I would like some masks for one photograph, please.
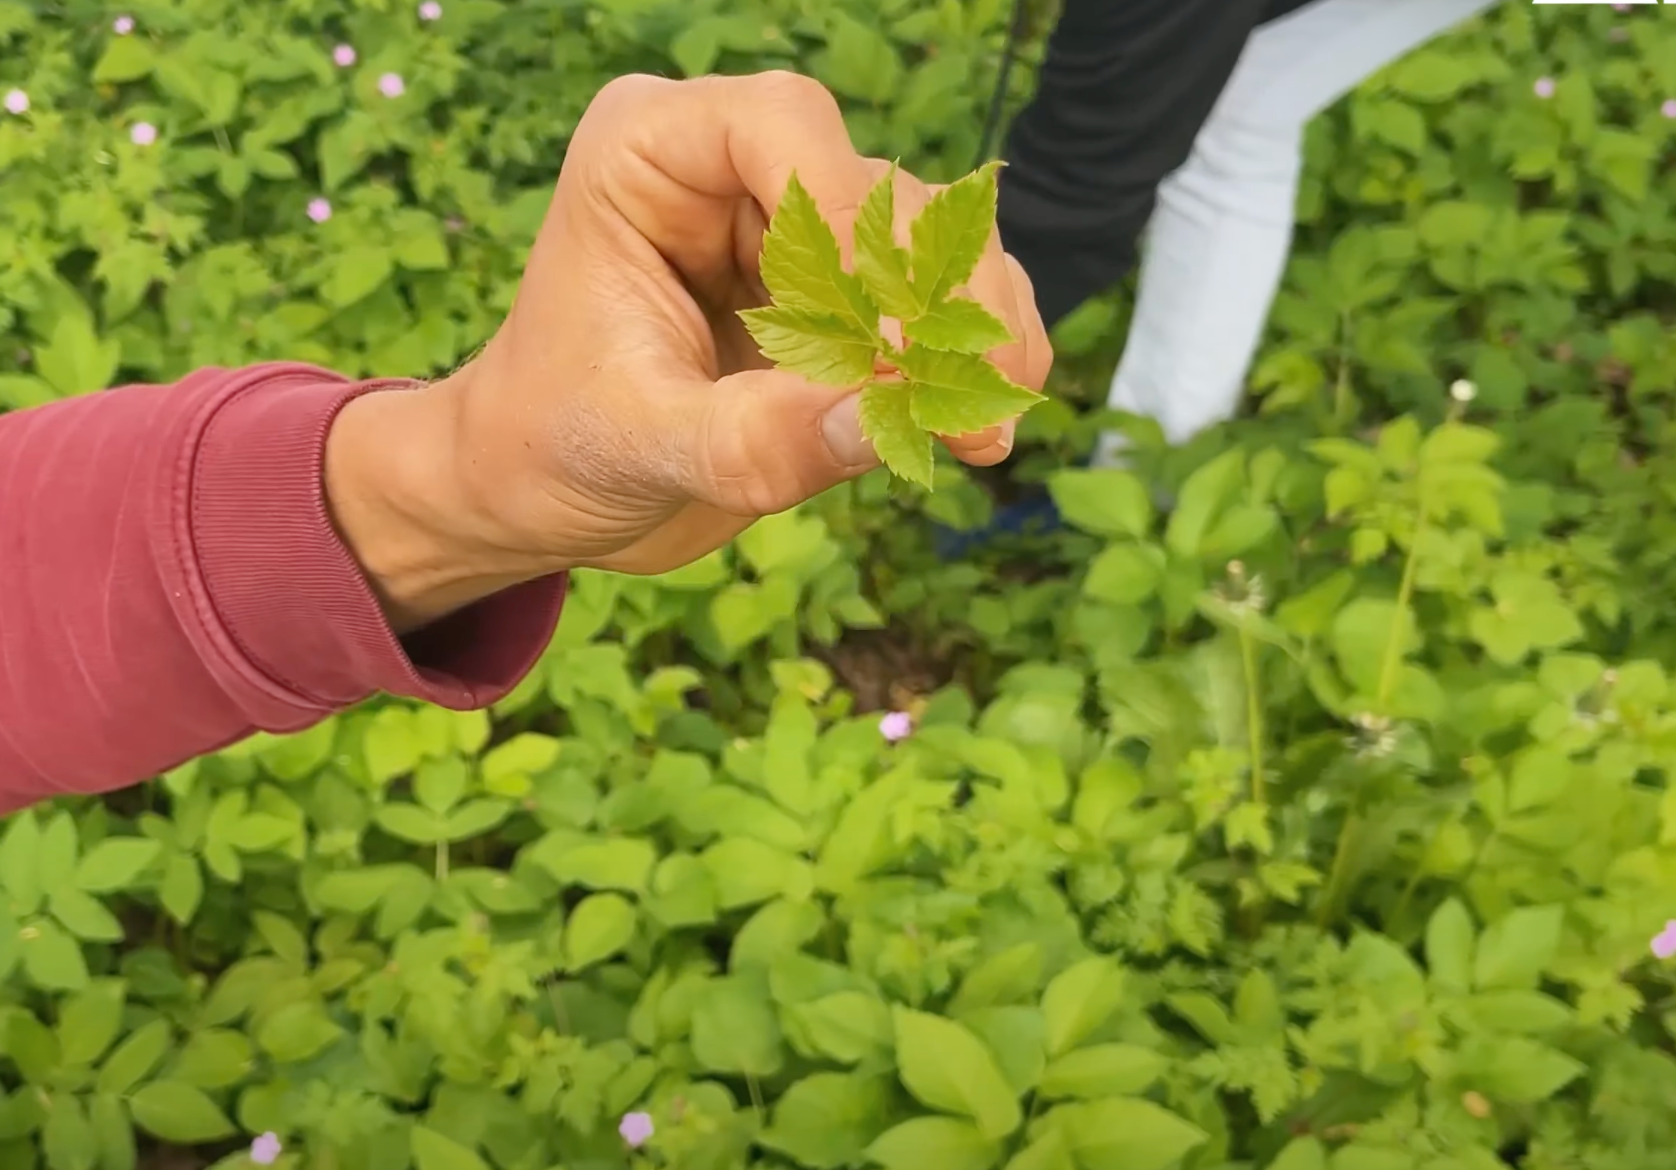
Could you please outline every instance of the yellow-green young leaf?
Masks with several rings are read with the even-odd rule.
[[[570,971],[578,971],[619,952],[633,939],[636,925],[636,910],[631,902],[617,894],[596,894],[585,899],[575,907],[565,928],[568,963]]]
[[[656,848],[642,837],[602,837],[566,842],[561,847],[531,850],[531,858],[563,885],[576,885],[599,890],[618,890],[636,893],[644,892],[657,857]]]
[[[1431,981],[1440,988],[1459,993],[1470,992],[1472,984],[1472,962],[1476,933],[1470,914],[1457,898],[1449,898],[1433,913],[1427,924],[1425,935],[1425,956]]]
[[[781,368],[798,373],[818,383],[837,386],[858,384],[872,375],[879,343],[852,321],[830,314],[774,306],[742,311],[739,315],[764,355]]]
[[[970,1117],[984,1137],[997,1141],[1016,1130],[1023,1120],[1017,1100],[991,1053],[973,1033],[959,1023],[933,1015],[898,1007],[893,1013],[898,1070],[902,1082],[915,1097],[929,1107]]]
[[[1587,1071],[1585,1066],[1564,1052],[1526,1037],[1512,1036],[1478,1036],[1464,1042],[1457,1058],[1461,1083],[1474,1086],[1492,1100],[1512,1104],[1534,1104],[1545,1100]]]
[[[131,1096],[129,1103],[136,1123],[153,1136],[179,1145],[197,1145],[231,1137],[236,1130],[215,1102],[200,1090],[179,1082],[159,1081],[143,1086]]]
[[[1325,1147],[1320,1140],[1312,1136],[1295,1138],[1286,1146],[1269,1166],[1269,1170],[1328,1170],[1328,1155]]]
[[[1006,325],[975,301],[963,298],[952,298],[931,306],[921,317],[904,323],[904,331],[908,339],[932,349],[972,354],[981,354],[1015,340]]]
[[[919,427],[934,434],[957,436],[974,433],[1020,415],[1043,397],[1011,381],[980,355],[932,350],[916,343],[895,357],[896,364],[911,383],[911,417]]]
[[[1479,990],[1533,986],[1553,958],[1560,942],[1564,911],[1559,905],[1518,908],[1488,926],[1478,941],[1474,965],[1474,986]]]
[[[81,890],[91,893],[108,893],[126,888],[161,855],[162,847],[158,841],[138,837],[107,839],[96,845],[82,857],[76,871],[74,882]]]
[[[854,229],[854,267],[866,290],[884,314],[905,321],[915,318],[922,312],[922,307],[915,296],[910,277],[910,256],[896,241],[894,226],[894,177],[896,170],[894,164],[891,171],[872,188],[861,204]]]
[[[96,1083],[99,1093],[122,1095],[147,1076],[165,1056],[171,1044],[171,1030],[167,1019],[155,1019],[129,1035],[115,1048],[99,1068]]]
[[[22,939],[23,970],[38,987],[48,990],[79,991],[88,985],[88,972],[81,949],[77,941],[54,923],[42,920],[24,930]]]
[[[774,1109],[772,1125],[760,1136],[762,1144],[788,1155],[800,1166],[829,1170],[861,1164],[868,1143],[877,1135],[892,1106],[893,1089],[887,1077],[822,1071],[797,1081],[781,1095]]]
[[[385,283],[393,271],[392,255],[387,247],[363,245],[349,248],[336,258],[327,277],[320,287],[320,295],[328,304],[336,308],[343,308],[362,300]]]
[[[1151,530],[1154,514],[1152,498],[1144,482],[1133,473],[1113,468],[1098,469],[1069,469],[1056,472],[1049,478],[1048,489],[1060,513],[1068,523],[1085,531],[1104,536],[1129,536],[1143,540]]]
[[[96,898],[72,887],[60,887],[49,900],[49,909],[53,917],[77,938],[94,941],[116,942],[124,938],[124,931],[119,921]]]
[[[1046,1066],[1045,1027],[1039,1008],[1022,1005],[1004,1005],[981,1009],[964,1016],[960,1022],[974,1033],[995,1057],[999,1068],[1016,1095],[1021,1096],[1035,1089]]]
[[[122,1098],[107,1094],[99,1094],[89,1100],[89,1119],[97,1134],[100,1149],[99,1170],[135,1170],[137,1163],[137,1152],[134,1127]]]
[[[98,1134],[89,1121],[81,1100],[70,1092],[53,1093],[44,1103],[46,1116],[41,1133],[41,1146],[50,1170],[94,1170],[99,1150]]]
[[[286,1005],[265,1019],[256,1033],[256,1041],[274,1060],[285,1063],[295,1063],[305,1061],[317,1055],[342,1035],[342,1028],[331,1020],[319,1003],[303,1001]]]
[[[128,36],[107,39],[105,50],[93,70],[92,80],[98,84],[123,83],[138,80],[151,72],[156,60],[151,44],[144,36]]]
[[[1047,1028],[1047,1050],[1050,1056],[1058,1056],[1075,1047],[1106,1022],[1121,1002],[1124,989],[1124,974],[1111,960],[1094,956],[1064,970],[1050,982],[1043,996],[1042,1008]]]
[[[854,1064],[890,1048],[893,1037],[889,1006],[881,999],[863,991],[840,991],[806,1003],[791,1004],[782,1008],[787,1031],[794,1044],[844,1064]]]
[[[1022,1150],[1005,1164],[1004,1170],[1078,1170],[1061,1130],[1050,1128],[1044,1130],[1039,1138]]]
[[[1000,1153],[999,1145],[982,1134],[969,1122],[949,1117],[918,1117],[900,1124],[880,1135],[865,1152],[868,1158],[889,1170],[984,1170],[994,1165]]]
[[[9,897],[12,911],[21,915],[32,914],[38,907],[43,895],[39,878],[39,858],[41,847],[41,835],[38,821],[33,813],[25,812],[11,818],[0,843],[0,885]]]
[[[435,1131],[424,1126],[415,1126],[411,1132],[411,1149],[417,1170],[488,1170],[487,1165],[479,1155],[472,1150]]]
[[[242,1033],[228,1029],[210,1028],[192,1035],[184,1045],[170,1074],[171,1078],[203,1089],[222,1089],[237,1083],[252,1069],[253,1053],[252,1046]]]
[[[1191,1150],[1204,1142],[1209,1135],[1184,1119],[1146,1100],[1111,1097],[1105,1100],[1061,1107],[1052,1115],[1069,1144],[1079,1170],[1170,1170]]]
[[[867,297],[859,280],[842,269],[838,245],[835,236],[820,214],[816,202],[793,173],[765,234],[759,273],[776,306],[819,314],[831,314],[852,322],[871,335],[877,329],[878,310]]]
[[[781,1033],[770,996],[761,980],[743,976],[731,976],[708,981],[698,992],[693,1001],[691,1043],[694,1058],[707,1070],[765,1077],[774,1075],[781,1067],[784,1056]]]
[[[0,1017],[0,1051],[4,1051],[27,1083],[42,1086],[53,1077],[62,1063],[62,1052],[57,1036],[26,1009],[8,1006]]]
[[[1039,985],[1042,971],[1043,953],[1041,945],[1035,942],[1024,942],[994,954],[968,972],[948,1009],[950,1016],[958,1017],[968,1012],[988,1007],[1019,1002],[1030,997]]]
[[[863,434],[872,444],[882,462],[896,475],[928,488],[932,486],[934,463],[931,438],[914,422],[910,386],[903,383],[876,383],[865,386],[861,392],[860,421]]]
[[[1067,1052],[1050,1063],[1041,1078],[1040,1091],[1045,1098],[1097,1099],[1102,1097],[1140,1094],[1152,1085],[1168,1067],[1169,1061],[1158,1052],[1135,1044],[1109,1042]]]
[[[939,191],[915,219],[911,227],[911,263],[916,300],[922,311],[941,301],[971,277],[995,228],[998,163],[991,163]]]
[[[73,1065],[92,1065],[116,1039],[120,1031],[125,1000],[125,986],[120,980],[101,980],[66,1002],[61,1009],[57,1030],[63,1062]]]

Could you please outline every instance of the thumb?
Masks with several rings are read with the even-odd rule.
[[[879,458],[860,430],[858,389],[822,386],[781,370],[750,370],[697,387],[687,398],[696,403],[696,416],[686,430],[685,488],[693,498],[735,515],[754,517],[778,513],[879,466]]]

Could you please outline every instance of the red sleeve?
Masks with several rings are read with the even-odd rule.
[[[326,433],[338,409],[361,392],[402,387],[394,382],[353,383],[310,366],[273,364],[232,371],[205,369],[174,385],[126,387],[0,417],[0,814],[61,793],[96,793],[134,783],[259,730],[294,732],[382,690],[458,709],[485,706],[506,694],[536,661],[553,633],[564,589],[562,577],[520,585],[401,642],[393,635],[361,573],[331,525],[323,499],[322,466]]]

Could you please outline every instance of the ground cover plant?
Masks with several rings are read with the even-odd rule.
[[[933,465],[934,493],[882,473],[759,526],[726,551],[658,580],[579,575],[554,647],[524,686],[491,714],[463,715],[380,701],[293,738],[260,737],[131,792],[14,815],[0,831],[0,1166],[25,1170],[550,1170],[901,1167],[988,1170],[1656,1170],[1676,1143],[1676,928],[1676,688],[1670,564],[1676,556],[1676,16],[1660,8],[1505,6],[1375,78],[1312,126],[1298,248],[1258,369],[1251,416],[1173,452],[1137,421],[1131,471],[1078,470],[1126,317],[1121,290],[1065,323],[1052,393],[1023,417],[1019,454],[1002,476]],[[99,3],[0,1],[1,406],[14,407],[207,364],[304,357],[356,374],[440,371],[484,337],[508,298],[571,125],[610,75],[796,66],[844,98],[859,145],[939,182],[969,171],[1008,13],[1000,0],[524,0]],[[1033,484],[1052,492],[1067,525],[939,561],[933,528],[971,528]]]

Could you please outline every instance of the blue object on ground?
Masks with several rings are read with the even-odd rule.
[[[1011,503],[995,508],[988,524],[969,530],[958,530],[939,524],[934,526],[934,548],[937,556],[944,561],[959,559],[1000,536],[1014,536],[1026,534],[1043,535],[1063,527],[1062,517],[1044,484],[1024,485],[1022,496]],[[1091,465],[1094,452],[1079,459],[1076,466],[1086,468]]]
[[[964,532],[939,524],[934,527],[934,549],[941,560],[950,561],[960,559],[1000,536],[1021,535],[1032,530],[1039,534],[1056,530],[1062,523],[1058,510],[1051,496],[1043,485],[1029,485],[1021,498],[995,509],[988,524]]]

